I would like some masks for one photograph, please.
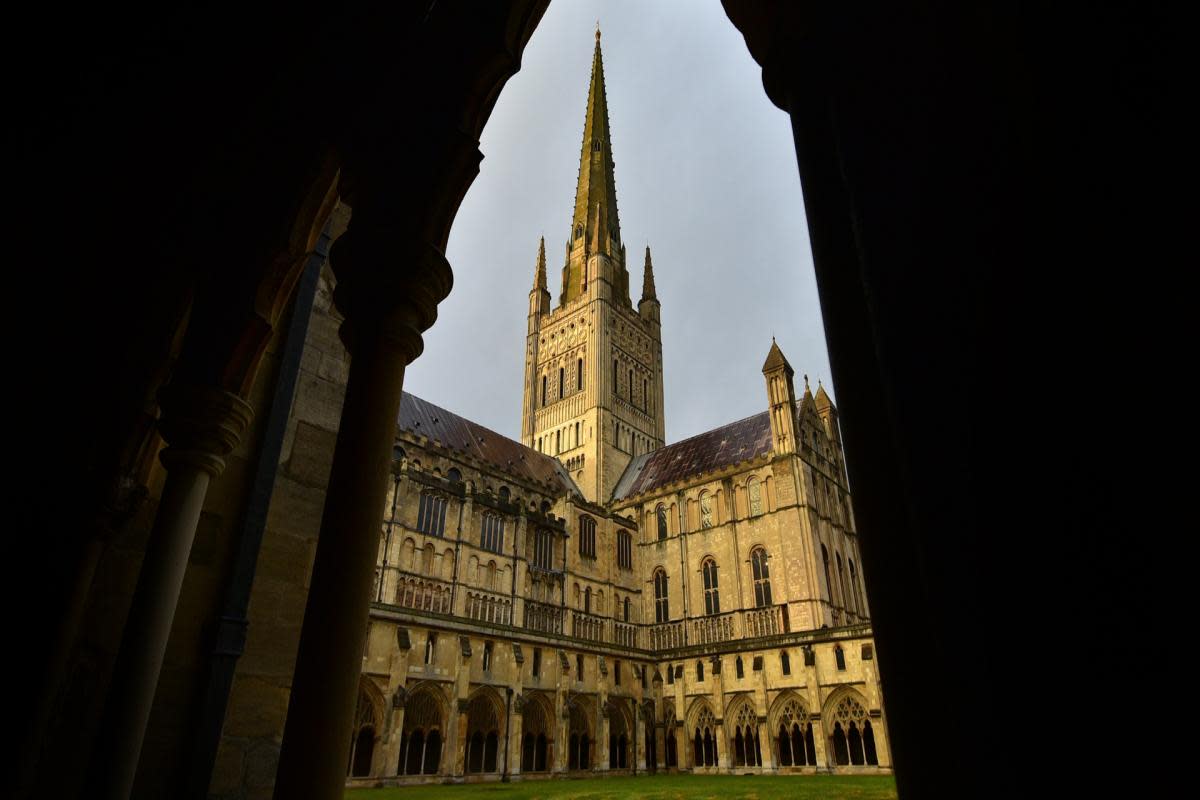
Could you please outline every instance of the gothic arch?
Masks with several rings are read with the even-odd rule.
[[[553,708],[545,694],[538,692],[524,694],[522,717],[522,733],[520,753],[522,772],[546,772],[552,768],[553,762],[555,731]]]
[[[360,678],[357,706],[351,738],[350,757],[347,767],[349,777],[369,777],[374,769],[374,756],[380,737],[383,719],[383,699],[379,690],[369,678]]]
[[[776,698],[768,714],[768,738],[772,741],[777,767],[794,767],[817,766],[813,724],[809,710],[803,698],[793,691],[786,691]]]
[[[568,700],[565,711],[568,718],[567,765],[568,770],[591,770],[595,748],[595,734],[592,721],[594,717],[592,706],[587,698],[577,696]]]
[[[466,750],[464,754],[465,769],[469,773],[493,773],[498,771],[499,767],[500,740],[504,730],[504,706],[495,690],[485,685],[471,693],[467,705],[467,727]]]
[[[758,716],[752,696],[748,694],[738,694],[730,701],[725,712],[724,723],[726,738],[731,750],[730,756],[732,765],[736,767],[761,767],[763,762],[762,749],[758,726]]]
[[[631,767],[631,756],[633,748],[633,737],[636,729],[633,723],[633,718],[628,702],[623,698],[610,698],[605,705],[609,722],[609,769],[625,769]]]
[[[402,775],[437,774],[441,771],[441,760],[446,738],[447,709],[445,693],[439,685],[429,682],[419,682],[409,692],[404,706],[405,710],[397,773]]]
[[[690,762],[693,768],[712,768],[718,766],[720,754],[720,728],[714,712],[705,698],[699,697],[693,701],[687,716],[688,723],[685,728],[685,733],[688,737]]]
[[[832,693],[825,703],[822,713],[822,719],[834,766],[878,766],[878,757],[875,740],[876,725],[871,721],[866,700],[858,691],[843,687]]]

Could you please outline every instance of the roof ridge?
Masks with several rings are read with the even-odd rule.
[[[770,411],[764,410],[737,420],[732,421],[705,431],[695,434],[687,438],[668,444],[666,444],[650,453],[659,452],[680,445],[684,444],[700,437],[705,436],[720,430],[761,416],[768,416]]]

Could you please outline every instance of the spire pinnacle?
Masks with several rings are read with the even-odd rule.
[[[540,237],[539,247],[535,271],[535,277],[534,290],[547,290],[547,282],[545,244],[544,236]]]
[[[652,300],[656,300],[656,294],[650,248],[647,244],[645,255],[643,289],[641,301]]]
[[[620,247],[620,231],[615,188],[615,181],[599,27],[598,25],[588,94],[576,196],[569,238],[572,244],[562,303],[570,302],[580,295],[583,285],[584,261],[588,255],[597,252],[615,255],[612,249]],[[617,270],[625,270],[622,262]]]

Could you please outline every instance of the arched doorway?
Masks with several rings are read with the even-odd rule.
[[[532,695],[526,699],[523,710],[521,764],[521,772],[545,772],[549,770],[552,760],[553,729],[550,723],[553,716],[544,697],[540,695]]]
[[[608,706],[609,730],[609,770],[624,769],[629,768],[629,753],[632,732],[628,723],[628,710],[626,704],[622,701],[610,701]]]
[[[591,770],[591,753],[592,737],[589,722],[589,716],[582,701],[576,701],[569,706],[568,770]]]
[[[415,691],[406,702],[397,775],[435,775],[439,773],[441,755],[444,738],[443,703],[438,690],[431,687],[425,687]]]
[[[493,692],[485,689],[476,692],[469,702],[467,714],[467,731],[466,750],[464,757],[466,772],[471,774],[494,773],[498,771],[498,755],[503,711],[498,699]]]

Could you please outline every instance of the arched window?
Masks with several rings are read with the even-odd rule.
[[[560,400],[565,394],[565,370],[561,366],[559,369],[558,380],[559,396]]]
[[[703,529],[711,528],[714,524],[713,517],[712,496],[707,492],[701,492],[699,497],[700,519],[700,527]]]
[[[584,600],[584,607],[583,609],[585,613],[591,613],[591,588],[589,587],[585,589],[583,596]]]
[[[840,645],[835,645],[835,659],[838,670],[842,671],[846,669],[844,649]]]
[[[596,557],[595,543],[596,525],[595,521],[592,517],[585,515],[581,515],[579,519],[579,554],[581,557],[592,558]]]
[[[546,405],[547,397],[547,389],[548,379],[546,375],[542,375],[541,398],[541,404],[543,407]]]
[[[630,622],[631,606],[630,600],[627,596],[623,602],[623,618],[626,623]]]
[[[802,702],[795,698],[790,698],[779,712],[778,719],[777,746],[780,766],[816,766],[815,748],[810,718]]]
[[[351,742],[350,775],[354,777],[365,777],[370,775],[376,740],[376,721],[372,703],[366,692],[360,687],[354,725]]]
[[[577,389],[582,391],[583,385],[583,359],[581,358],[577,360]]]
[[[433,693],[422,689],[409,698],[406,704],[397,774],[437,774],[439,770],[442,740],[441,731],[442,724],[440,703]]]
[[[706,705],[698,716],[695,729],[694,741],[693,762],[694,767],[713,767],[717,765],[717,726],[715,717],[710,709]]]
[[[592,145],[592,152],[600,152],[601,148],[601,143],[599,139],[594,139]]]
[[[736,659],[735,664],[736,677],[739,679],[744,679],[744,665],[742,657],[739,654]]]
[[[551,570],[553,563],[552,536],[551,531],[544,528],[538,528],[534,534],[534,566],[543,570]]]
[[[465,754],[466,770],[471,773],[489,773],[497,771],[497,757],[500,726],[499,715],[494,703],[482,693],[469,702],[467,713],[467,750]]]
[[[417,527],[420,532],[440,537],[444,535],[444,530],[447,501],[443,496],[426,492],[422,492],[419,497]]]
[[[629,401],[631,405],[634,404],[634,377],[633,370],[629,370],[628,375],[628,383]]]
[[[619,568],[628,570],[632,569],[632,537],[629,531],[623,530],[618,530],[617,535],[617,564]]]
[[[696,678],[698,682],[704,680],[704,674],[705,674],[703,661],[698,661],[696,665]]]
[[[702,567],[705,603],[705,614],[712,615],[720,613],[717,566],[714,559],[708,558],[703,562]]]
[[[847,601],[847,595],[845,589],[845,581],[844,570],[840,553],[835,553],[835,557],[837,570],[840,605],[844,608],[849,608],[849,604]]]
[[[656,569],[653,576],[655,599],[655,607],[656,623],[666,623],[669,619],[668,596],[668,591],[667,576],[664,569],[660,568]]]
[[[575,422],[575,427],[574,446],[578,447],[582,444],[581,437],[581,425],[579,422]]]
[[[656,510],[657,528],[658,538],[660,541],[668,538],[668,524],[667,511],[664,505],[659,505]]]
[[[763,509],[761,484],[756,477],[751,477],[747,483],[747,493],[749,501],[749,512],[750,516],[757,516],[763,514]]]
[[[483,513],[481,524],[481,537],[480,546],[484,549],[498,553],[503,552],[503,540],[504,518],[498,515],[490,513]]]
[[[447,480],[453,483],[462,483],[461,471],[456,468],[451,468],[447,473]]]
[[[835,764],[840,765],[861,765],[865,764],[878,765],[878,759],[874,739],[867,713],[856,695],[847,694],[837,704],[832,715],[834,725],[831,734]]]
[[[733,758],[734,766],[762,766],[761,749],[758,733],[757,717],[751,704],[744,701],[734,717]]]
[[[751,554],[752,572],[754,584],[756,606],[761,607],[772,605],[771,589],[769,576],[768,557],[766,550],[761,547],[756,547]]]
[[[833,585],[831,579],[829,557],[826,546],[822,543],[821,548],[826,589],[827,589],[828,599],[831,605],[834,603],[833,594]]]

